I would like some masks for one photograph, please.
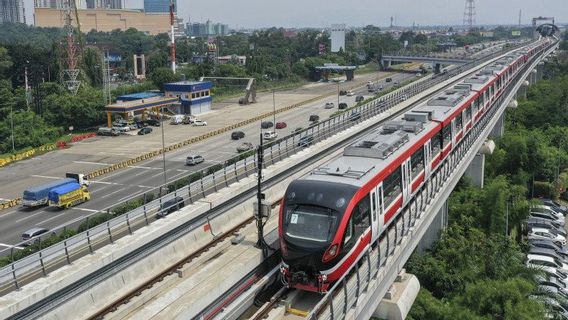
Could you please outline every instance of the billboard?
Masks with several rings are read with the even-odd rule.
[[[345,32],[346,28],[345,24],[335,24],[331,26],[331,52],[339,52],[341,48],[345,51]]]
[[[518,37],[521,36],[521,31],[519,30],[513,30],[512,32],[512,36]]]

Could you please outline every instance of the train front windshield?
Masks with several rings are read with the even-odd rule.
[[[327,208],[305,205],[297,205],[287,210],[285,219],[287,227],[285,233],[288,238],[298,239],[325,244],[332,240],[337,224],[337,212]]]

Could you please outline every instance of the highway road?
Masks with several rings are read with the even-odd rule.
[[[21,241],[21,234],[28,229],[38,226],[53,229],[73,221],[83,220],[89,215],[149,190],[164,183],[163,161],[161,156],[152,159],[92,180],[89,189],[92,195],[91,201],[66,210],[62,210],[46,207],[33,210],[17,207],[0,211],[0,250],[7,248]],[[157,150],[161,145],[161,128],[154,128],[154,132],[146,136],[128,135],[115,138],[109,137],[98,137],[78,144],[67,150],[53,152],[0,169],[0,197],[5,198],[20,196],[24,188],[60,178],[67,172],[88,172],[137,155],[150,150]],[[205,168],[213,164],[221,163],[237,154],[236,147],[243,142],[258,144],[258,137],[261,131],[260,122],[237,129],[246,133],[245,138],[237,141],[231,140],[229,132],[166,154],[166,175],[169,182]],[[258,113],[248,114],[243,110],[235,110],[242,119],[238,120],[231,117],[229,110],[243,107],[225,107],[200,117],[208,122],[208,126],[199,128],[182,125],[174,126],[166,123],[164,130],[167,141],[166,145],[186,139],[193,135],[198,135],[253,116]],[[276,122],[287,122],[287,128],[276,130],[281,138],[290,133],[297,127],[307,128],[309,116],[315,114],[324,119],[337,110],[337,96],[332,96],[325,99],[276,115]],[[295,90],[290,93],[277,93],[277,100],[285,100],[285,103],[278,104],[277,108],[291,104],[294,100],[288,95],[305,100],[337,89],[337,85],[333,83],[324,84],[318,83]],[[354,106],[356,95],[370,96],[364,84],[368,80],[377,80],[378,74],[374,73],[357,77],[364,88],[356,90],[355,96],[340,96],[340,102],[345,102],[350,106]],[[186,157],[189,153],[202,155],[205,159],[204,163],[190,167],[185,164]],[[383,79],[381,83],[386,89],[396,82],[402,82],[415,76],[411,74],[398,74],[391,76],[394,82],[386,83]],[[261,99],[270,100],[269,109],[264,111],[271,111],[272,94],[264,94]],[[335,102],[335,109],[324,109],[325,102]],[[353,83],[341,83],[340,86],[349,86]]]

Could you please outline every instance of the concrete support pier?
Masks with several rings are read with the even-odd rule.
[[[420,290],[420,285],[417,277],[412,274],[406,273],[404,268],[397,277],[395,281],[389,289],[373,314],[373,317],[386,320],[404,320],[408,314]]]
[[[484,181],[484,169],[485,155],[492,154],[495,148],[495,143],[491,140],[486,140],[483,144],[465,172],[464,175],[470,178],[475,186],[483,189]]]
[[[448,204],[446,199],[444,204],[434,218],[428,229],[417,246],[417,251],[422,252],[430,248],[435,241],[439,239],[439,235],[441,230],[446,230],[448,223]]]
[[[503,136],[504,134],[504,120],[505,114],[502,114],[499,118],[497,122],[493,128],[490,134],[491,137],[495,138],[499,138]]]

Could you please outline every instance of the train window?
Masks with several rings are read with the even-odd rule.
[[[442,131],[443,139],[443,147],[446,147],[451,141],[451,126],[449,125],[445,126],[447,127],[443,127]]]
[[[369,194],[359,202],[355,207],[353,211],[353,218],[354,222],[355,230],[361,232],[370,226],[371,221],[370,220],[370,196]],[[356,237],[358,235],[356,231]]]
[[[489,89],[489,93],[490,97],[493,97],[494,95],[494,83]]]
[[[467,122],[471,121],[472,117],[472,106],[470,105],[466,108],[465,113],[465,118],[466,122]]]
[[[424,167],[424,148],[419,148],[411,157],[411,165],[412,177],[414,180],[423,169]]]
[[[373,220],[376,220],[376,216],[377,210],[376,200],[377,194],[375,194],[372,198],[372,208]]]
[[[353,223],[352,219],[349,219],[349,221],[345,231],[344,238],[344,249],[350,249],[350,248],[352,244],[349,244],[353,234]]]
[[[441,150],[442,146],[442,134],[443,133],[439,132],[431,139],[431,154],[433,157],[438,154]]]
[[[402,186],[401,183],[402,182],[401,177],[401,170],[399,166],[398,168],[391,173],[383,182],[384,192],[384,204],[385,208],[389,207],[394,201],[401,193]]]
[[[459,113],[456,117],[455,119],[456,131],[458,131],[462,130],[463,126],[463,118],[462,113]]]
[[[481,97],[483,96],[479,96],[478,98],[473,101],[472,105],[472,109],[474,113],[477,113],[480,108],[481,101]]]

